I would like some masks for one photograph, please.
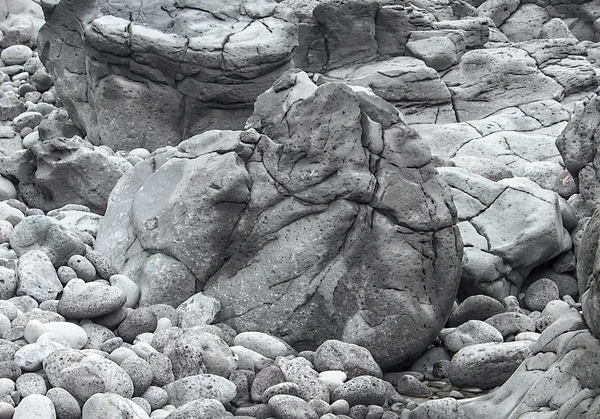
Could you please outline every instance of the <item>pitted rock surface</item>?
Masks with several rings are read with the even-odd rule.
[[[287,69],[297,40],[295,18],[290,9],[268,0],[254,1],[238,0],[225,2],[207,1],[199,3],[190,1],[118,2],[104,0],[99,2],[87,0],[75,3],[65,1],[45,3],[46,24],[40,32],[41,59],[56,78],[56,87],[73,120],[88,133],[93,143],[132,149],[140,146],[152,150],[164,145],[175,145],[192,134],[216,126],[223,128],[243,126],[243,121],[251,114],[253,100]],[[222,126],[228,120],[230,126]]]
[[[313,348],[331,337],[367,347],[382,367],[408,361],[424,350],[447,320],[456,288],[462,248],[455,224],[455,212],[448,189],[430,165],[430,153],[420,145],[416,133],[401,121],[396,110],[378,98],[334,82],[316,87],[303,72],[288,72],[258,99],[246,131],[213,131],[188,139],[176,148],[168,148],[137,164],[115,187],[95,247],[121,270],[140,285],[143,300],[143,266],[152,256],[161,253],[173,259],[172,264],[196,277],[196,290],[220,300],[222,308],[215,320],[228,323],[239,332],[259,330],[279,336],[299,348]]]

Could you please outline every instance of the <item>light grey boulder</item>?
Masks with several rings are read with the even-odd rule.
[[[39,302],[50,300],[54,300],[63,289],[59,279],[49,257],[42,250],[32,250],[20,256],[17,270],[18,282],[18,286],[16,290],[16,295],[28,295],[34,298]]]
[[[232,400],[236,395],[236,385],[223,377],[211,374],[200,374],[183,378],[166,385],[164,388],[167,392],[169,396],[169,404],[179,407],[198,399],[214,399],[224,404]]]
[[[478,320],[471,320],[449,331],[448,333],[444,333],[441,337],[447,349],[454,353],[459,352],[462,348],[473,345],[494,342],[499,343],[504,341],[502,334],[495,328],[489,324]]]
[[[488,389],[501,385],[511,376],[525,358],[531,353],[534,343],[529,341],[522,341],[518,342],[485,343],[467,346],[454,355],[448,369],[449,378],[453,385],[460,387],[474,387]]]

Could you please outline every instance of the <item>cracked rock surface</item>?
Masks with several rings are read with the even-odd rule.
[[[429,151],[420,145],[417,134],[401,121],[396,110],[381,99],[338,83],[313,84],[303,72],[289,72],[275,82],[274,86],[258,98],[246,131],[210,131],[158,152],[127,173],[113,190],[95,248],[114,262],[118,269],[142,285],[146,280],[144,266],[161,255],[173,269],[196,278],[196,291],[217,298],[223,307],[216,318],[240,331],[261,330],[281,337],[298,348],[314,348],[327,339],[336,338],[368,348],[383,367],[405,362],[424,350],[447,320],[458,283],[462,246],[455,223],[456,212],[449,191],[431,166]]]

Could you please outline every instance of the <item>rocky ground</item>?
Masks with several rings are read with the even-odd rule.
[[[0,419],[200,418],[353,419],[590,419],[600,417],[600,284],[599,273],[600,216],[594,212],[600,201],[600,97],[600,5],[599,1],[454,0],[156,1],[152,2],[3,0],[0,9]]]

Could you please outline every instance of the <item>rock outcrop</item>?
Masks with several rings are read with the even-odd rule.
[[[450,191],[431,166],[431,156],[414,131],[401,121],[398,111],[378,97],[338,83],[313,84],[304,72],[288,72],[258,98],[246,131],[211,131],[182,142],[178,147],[160,150],[125,174],[114,190],[97,238],[96,248],[143,288],[145,265],[160,255],[176,271],[196,280],[196,290],[219,300],[222,306],[216,320],[232,325],[237,331],[260,330],[280,336],[298,348],[314,348],[325,340],[334,338],[368,347],[383,368],[411,360],[428,346],[447,319],[458,284],[462,246],[455,223],[456,211],[450,197]]]
[[[580,107],[564,130],[556,140],[556,144],[564,160],[565,167],[569,170],[579,187],[579,192],[584,199],[596,208],[600,203],[600,185],[597,168],[599,164],[597,154],[600,135],[600,98],[595,94],[584,106]]]
[[[56,78],[57,90],[74,121],[87,132],[91,143],[108,145],[115,149],[143,147],[152,150],[164,145],[175,145],[192,134],[214,128],[240,127],[252,111],[252,105],[257,96],[266,89],[288,68],[297,41],[295,19],[290,9],[268,0],[221,2],[156,2],[144,5],[135,2],[87,1],[75,2],[44,2],[46,23],[40,32],[41,59]]]

